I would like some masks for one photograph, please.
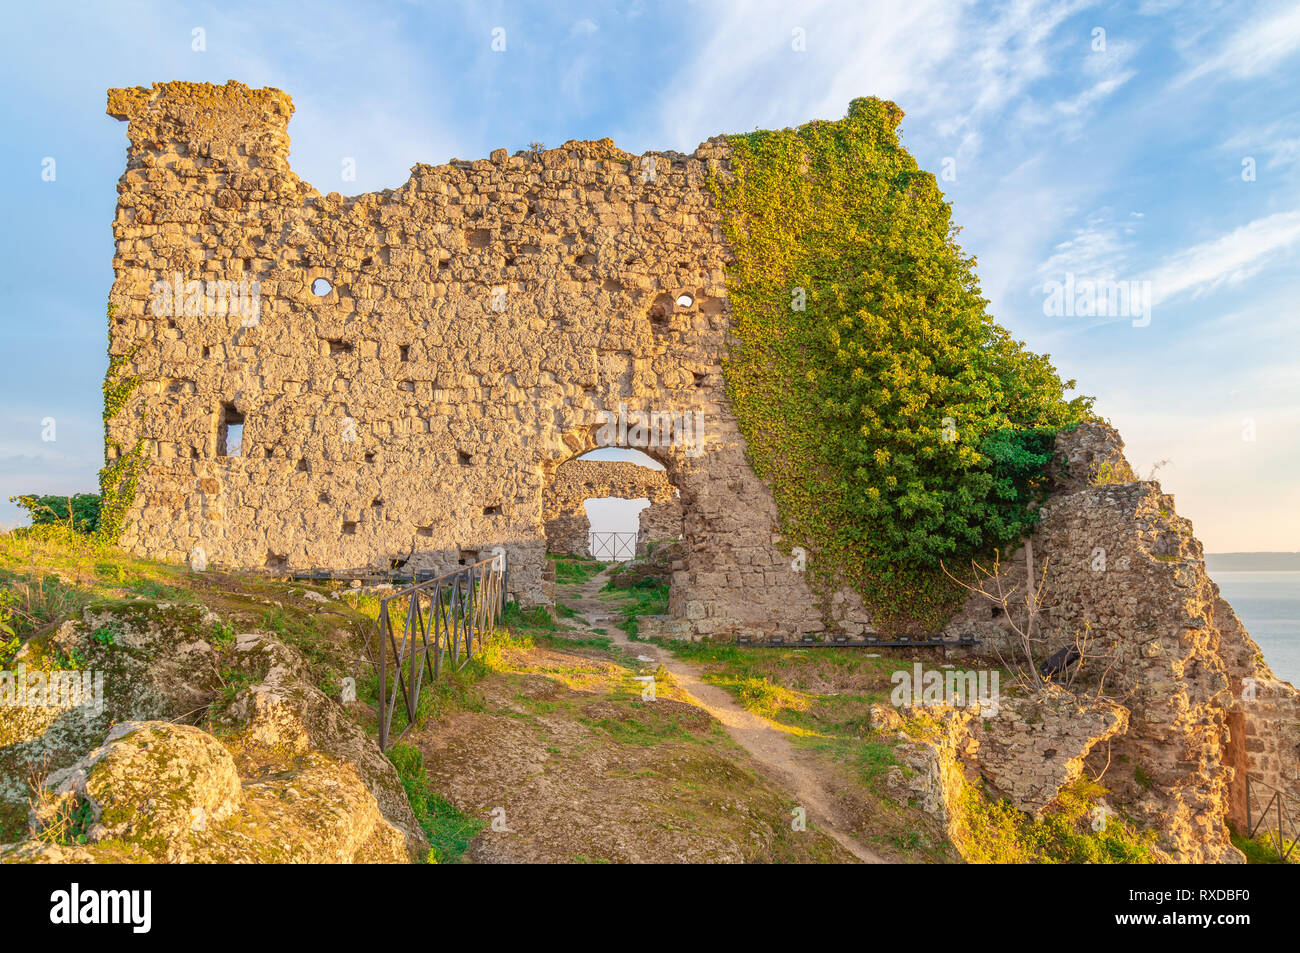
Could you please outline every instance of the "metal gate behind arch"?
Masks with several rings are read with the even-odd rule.
[[[638,532],[590,532],[589,537],[589,550],[591,558],[603,561],[622,561],[634,559],[636,553]]]

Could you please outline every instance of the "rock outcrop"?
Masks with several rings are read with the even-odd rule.
[[[1239,861],[1242,855],[1230,843],[1226,820],[1244,814],[1244,772],[1249,771],[1300,795],[1300,750],[1288,742],[1287,723],[1296,713],[1296,689],[1274,680],[1258,649],[1206,573],[1202,548],[1188,521],[1174,513],[1174,501],[1156,482],[1135,480],[1117,433],[1102,423],[1086,423],[1058,437],[1053,491],[1043,507],[1041,521],[1025,546],[1000,566],[1004,587],[1024,595],[1032,558],[1034,582],[1042,581],[1044,596],[1034,631],[1037,662],[1068,645],[1085,644],[1085,657],[1073,684],[1077,692],[1110,698],[1128,714],[1084,760],[1092,777],[1104,776],[1114,802],[1160,834],[1162,848],[1177,862]],[[974,594],[947,631],[975,633],[984,640],[983,650],[1023,659],[1022,646],[1010,630],[1005,611]],[[1033,751],[1045,751],[1050,739],[1025,737]],[[1050,784],[1031,799],[1040,802]]]
[[[53,636],[28,641],[15,662],[34,670],[55,668],[59,659],[76,658],[81,669],[102,675],[103,692],[94,704],[0,707],[0,757],[7,836],[15,835],[15,821],[23,817],[27,839],[0,847],[1,861],[127,862],[404,862],[424,856],[428,848],[393,766],[339,704],[310,682],[302,654],[267,632],[249,632],[225,638],[214,637],[218,616],[201,607],[137,601],[91,605],[79,621],[66,622]],[[212,731],[197,726],[204,715]]]

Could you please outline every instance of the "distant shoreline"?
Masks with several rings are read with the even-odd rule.
[[[1223,572],[1232,571],[1254,572],[1271,571],[1300,571],[1300,552],[1236,552],[1232,553],[1205,553],[1205,567],[1209,572],[1219,571]]]

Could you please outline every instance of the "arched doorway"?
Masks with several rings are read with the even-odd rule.
[[[623,448],[599,448],[560,464],[545,492],[543,520],[549,554],[615,560],[628,559],[644,551],[651,541],[682,538],[682,508],[678,491],[669,480],[665,466],[638,450]]]

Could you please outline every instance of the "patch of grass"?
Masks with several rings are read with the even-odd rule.
[[[1096,804],[1107,789],[1086,779],[1080,779],[1062,790],[1039,818],[1014,809],[1008,802],[990,797],[979,787],[967,783],[960,799],[963,854],[972,863],[1082,863],[1137,864],[1154,863],[1155,832],[1140,829],[1137,825],[1112,810],[1100,812]]]
[[[195,596],[191,591],[161,582],[157,580],[148,578],[135,580],[127,584],[128,590],[133,594],[152,601],[174,603],[189,603],[195,601]]]
[[[389,752],[389,757],[397,770],[413,812],[430,843],[430,849],[427,862],[440,864],[461,863],[472,841],[486,825],[484,821],[465,814],[432,789],[424,765],[422,752],[410,745],[397,744]]]
[[[1270,834],[1262,831],[1253,839],[1229,825],[1231,843],[1245,854],[1247,864],[1300,864],[1300,848],[1293,849],[1288,859],[1283,860],[1279,854],[1277,845]],[[1296,848],[1296,843],[1283,837],[1282,842],[1282,853],[1286,853],[1289,849]]]
[[[604,569],[606,564],[598,560],[576,557],[566,557],[549,554],[547,558],[551,560],[555,567],[557,584],[583,584],[600,573]]]
[[[236,669],[225,669],[218,673],[222,686],[220,697],[208,706],[208,720],[210,724],[223,713],[229,709],[240,692],[255,683],[261,681],[263,675]]]
[[[68,799],[47,811],[47,818],[36,835],[37,840],[45,843],[66,846],[82,845],[87,842],[90,827],[94,818],[94,808],[88,800],[77,797]],[[50,794],[43,789],[35,797],[37,801],[46,800]]]
[[[883,780],[890,767],[898,764],[893,742],[867,737],[856,737],[845,735],[826,734],[797,737],[793,740],[799,746],[823,753],[835,761],[848,767],[862,786],[875,794],[883,794]]]
[[[504,628],[514,631],[548,631],[552,632],[558,630],[558,624],[553,616],[543,607],[539,606],[527,610],[521,609],[517,602],[512,601],[505,604],[499,624]]]
[[[235,640],[235,626],[230,621],[219,621],[214,625],[209,638],[213,645],[220,647],[225,647],[233,645]]]
[[[648,578],[640,581],[634,586],[629,588],[620,588],[607,583],[601,591],[612,594],[619,603],[613,606],[618,612],[621,621],[616,623],[627,635],[629,639],[637,640],[639,630],[639,617],[647,615],[662,615],[668,611],[669,585]]]

